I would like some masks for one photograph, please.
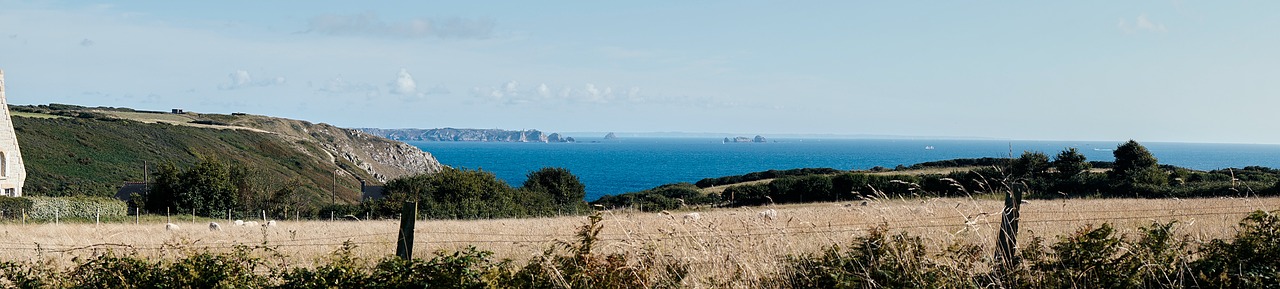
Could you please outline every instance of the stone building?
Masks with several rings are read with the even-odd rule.
[[[22,189],[26,176],[25,168],[9,110],[5,93],[3,71],[0,69],[0,196],[7,196],[14,197],[22,195]]]

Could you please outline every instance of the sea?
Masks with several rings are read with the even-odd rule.
[[[764,143],[726,143],[720,138],[687,138],[630,138],[569,143],[453,142],[408,142],[430,153],[446,166],[491,172],[512,186],[521,186],[529,172],[545,167],[560,167],[568,169],[582,181],[586,188],[586,200],[591,201],[603,196],[639,191],[670,183],[693,182],[706,178],[745,174],[758,171],[803,168],[867,169],[878,166],[889,168],[925,162],[961,158],[1003,157],[1018,156],[1024,151],[1040,151],[1052,157],[1067,147],[1077,148],[1088,160],[1113,161],[1112,150],[1123,141],[1055,141],[864,139],[776,138]],[[1201,170],[1236,168],[1251,166],[1280,167],[1280,145],[1252,144],[1160,143],[1153,142],[1143,144],[1161,163]]]

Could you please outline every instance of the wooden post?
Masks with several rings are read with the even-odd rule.
[[[140,222],[140,212],[139,208],[135,207],[135,225],[139,224]]]
[[[267,218],[266,215],[265,210],[261,210],[262,219],[265,225],[266,220],[267,222]]]
[[[100,225],[100,208],[95,208],[95,226]]]
[[[1018,258],[1016,250],[1017,240],[1018,223],[1020,215],[1020,206],[1025,188],[1025,184],[1017,183],[1011,186],[1010,190],[1006,193],[1005,206],[1002,212],[1002,217],[1000,231],[997,240],[997,249],[995,259],[998,264],[1002,265],[1005,271],[1012,270],[1018,263]]]
[[[396,255],[407,260],[412,258],[412,251],[414,240],[414,227],[416,220],[417,202],[405,202],[402,209],[401,220],[397,244]]]

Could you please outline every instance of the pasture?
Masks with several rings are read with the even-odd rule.
[[[786,255],[817,252],[827,245],[846,244],[874,225],[887,224],[891,233],[904,232],[924,238],[929,250],[935,253],[955,243],[979,244],[987,257],[992,254],[1003,201],[962,198],[933,198],[929,199],[903,199],[868,202],[823,203],[727,209],[686,210],[666,214],[629,211],[603,211],[603,229],[597,249],[604,253],[617,252],[634,253],[648,250],[691,263],[690,281],[695,288],[733,275],[748,281],[778,274]],[[221,231],[209,231],[207,219],[195,222],[175,216],[176,230],[166,230],[164,222],[153,219],[142,223],[0,224],[0,260],[36,260],[65,265],[108,249],[153,258],[175,258],[193,250],[230,251],[234,245],[263,246],[280,254],[272,259],[293,266],[313,266],[347,242],[356,245],[355,256],[369,262],[394,254],[397,220],[353,221],[305,221],[281,220],[276,227],[237,226],[221,219]],[[1234,235],[1238,221],[1252,210],[1280,210],[1280,198],[1215,198],[1211,199],[1122,199],[1034,200],[1022,206],[1020,241],[1037,235],[1051,242],[1088,224],[1112,223],[1120,234],[1135,234],[1140,226],[1176,220],[1175,233],[1195,243]],[[469,246],[494,252],[494,258],[523,262],[562,242],[575,242],[574,231],[586,222],[585,216],[551,218],[475,220],[433,220],[416,222],[415,256],[429,258],[435,250],[451,251]],[[777,219],[762,218],[759,212],[769,209],[777,210]],[[698,212],[698,218],[684,218],[690,212]]]

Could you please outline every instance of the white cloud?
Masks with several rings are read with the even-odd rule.
[[[417,91],[417,86],[411,74],[408,73],[407,69],[402,68],[400,71],[396,80],[390,84],[392,93],[403,95],[414,95]]]
[[[1129,33],[1144,32],[1158,32],[1162,33],[1167,31],[1163,24],[1151,21],[1146,14],[1140,14],[1131,24],[1124,18],[1119,19],[1117,25],[1119,29]]]
[[[358,14],[346,15],[322,15],[311,18],[308,24],[309,29],[303,33],[316,33],[332,35],[346,35],[403,38],[424,38],[459,39],[482,39],[490,37],[495,24],[493,20],[487,19],[449,18],[445,19],[415,18],[400,22],[394,21],[384,21],[372,11]]]
[[[263,79],[255,80],[248,71],[242,70],[238,70],[228,75],[230,82],[225,84],[220,84],[218,87],[223,90],[229,90],[253,87],[263,87],[281,85],[288,83],[285,77],[280,76]]]
[[[548,98],[552,95],[551,94],[549,87],[548,87],[545,83],[541,84],[537,87],[536,92],[540,97],[544,98]]]
[[[526,89],[521,87],[518,81],[509,81],[501,85],[488,87],[474,87],[471,91],[472,97],[497,103],[506,104],[545,103],[577,103],[608,104],[617,102],[634,103],[640,103],[649,100],[642,95],[640,87],[631,87],[623,89],[616,89],[610,86],[598,86],[592,83],[587,83],[578,88],[566,85],[557,90],[553,90],[550,85],[542,83],[533,88]]]
[[[350,82],[339,76],[324,83],[317,89],[318,91],[333,94],[361,94],[367,97],[379,96],[380,90],[377,86],[365,83]]]

